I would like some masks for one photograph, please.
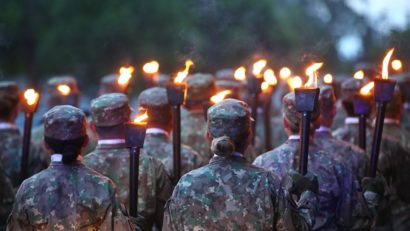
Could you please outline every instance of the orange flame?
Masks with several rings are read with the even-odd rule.
[[[157,61],[153,60],[153,61],[148,62],[143,65],[143,71],[147,74],[154,74],[158,73],[159,69],[159,63]]]
[[[36,104],[39,98],[39,93],[37,92],[33,89],[27,89],[24,93],[24,98],[26,99],[27,105],[31,106]]]
[[[317,71],[323,66],[323,62],[319,63],[315,63],[308,67],[305,72],[309,77],[309,78],[306,84],[305,83],[305,87],[311,87],[316,88],[317,86]]]
[[[285,66],[284,68],[283,66],[280,70],[279,75],[281,79],[287,79],[291,76],[292,72],[291,72],[290,68],[289,68]]]
[[[267,92],[269,89],[270,84],[269,83],[264,81],[264,82],[261,83],[261,88],[262,92]]]
[[[373,89],[375,84],[374,84],[373,80],[372,82],[370,82],[364,86],[360,89],[360,94],[363,95],[369,95],[371,94],[371,90]]]
[[[261,77],[261,73],[263,69],[267,64],[267,61],[264,59],[260,59],[262,60],[259,60],[253,64],[253,68],[252,73],[257,77]]]
[[[246,68],[242,66],[238,68],[237,68],[234,73],[234,78],[239,81],[243,81],[246,80]]]
[[[127,85],[132,76],[132,75],[134,71],[134,67],[130,66],[131,67],[121,67],[119,71],[120,75],[117,81],[119,85]]]
[[[220,102],[224,100],[226,96],[232,93],[232,91],[230,90],[226,90],[222,91],[218,93],[210,98],[211,102],[215,104]]]
[[[302,87],[302,81],[301,77],[297,76],[294,77],[290,79],[288,79],[288,84],[291,91],[294,91],[295,88],[299,88]]]
[[[323,79],[324,83],[327,84],[332,84],[333,82],[333,76],[329,73],[325,75]]]
[[[392,59],[391,65],[393,70],[398,71],[400,71],[402,68],[402,64],[401,60],[397,59],[393,60]]]
[[[390,49],[386,55],[383,60],[382,71],[382,79],[388,79],[388,75],[389,75],[388,71],[388,67],[389,65],[390,59],[394,51],[394,48],[393,48],[391,49]]]
[[[275,86],[277,83],[278,82],[273,70],[271,69],[267,69],[264,73],[263,78],[264,76],[264,81],[268,83],[270,85]]]
[[[353,77],[356,79],[360,80],[364,78],[364,71],[362,70],[358,70],[358,71],[354,73]]]
[[[178,72],[176,78],[174,79],[174,83],[179,84],[181,84],[186,77],[188,76],[190,67],[195,64],[192,62],[194,61],[190,60],[191,59],[185,61],[185,67],[184,71],[180,72]]]
[[[60,85],[59,86],[58,84],[57,89],[63,96],[66,96],[70,94],[71,90],[71,89],[68,85],[64,84]]]
[[[133,122],[136,124],[141,125],[146,125],[147,123],[148,115],[146,111],[145,113],[136,117]]]

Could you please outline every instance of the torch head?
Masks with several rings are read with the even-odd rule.
[[[353,99],[354,111],[356,115],[368,115],[371,111],[371,96],[358,94],[355,94]]]
[[[312,112],[316,110],[318,102],[319,94],[320,91],[319,88],[296,88],[295,91],[295,98],[296,108],[298,112]]]
[[[252,75],[248,78],[247,79],[247,84],[248,90],[250,94],[260,94],[262,91],[261,87],[263,80],[263,78],[257,78],[256,76]]]
[[[133,147],[142,148],[144,144],[145,137],[146,131],[146,125],[139,124],[135,123],[127,123],[126,126],[126,133],[125,137],[127,146],[129,147]]]
[[[395,86],[396,85],[396,81],[389,79],[375,79],[374,82],[375,82],[374,95],[375,101],[380,103],[387,102],[391,101],[393,99]]]
[[[168,103],[172,106],[176,106],[181,105],[184,103],[185,95],[185,84],[172,84],[167,87],[166,90],[168,101]]]

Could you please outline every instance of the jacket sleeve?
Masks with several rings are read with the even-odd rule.
[[[163,222],[164,212],[164,208],[167,201],[170,197],[172,193],[173,189],[173,186],[169,177],[166,172],[164,165],[160,162],[156,160],[156,190],[157,188],[156,195],[156,206],[155,219],[155,223],[159,229],[161,229]]]

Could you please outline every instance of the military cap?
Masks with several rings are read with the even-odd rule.
[[[374,79],[378,74],[378,70],[376,65],[372,63],[364,62],[360,62],[355,65],[354,70],[355,72],[361,70],[364,72],[364,76],[369,79]]]
[[[219,70],[215,73],[215,76],[217,80],[235,80],[234,75],[234,71],[235,73],[234,69],[228,68],[227,69],[223,69]]]
[[[101,78],[100,83],[99,95],[101,95],[111,93],[121,93],[128,94],[128,84],[127,86],[123,86],[119,84],[118,83],[119,74],[110,74]]]
[[[83,111],[75,107],[68,105],[60,105],[54,107],[45,113],[43,117],[44,121],[44,136],[48,138],[59,140],[71,140],[76,139],[82,137],[86,135],[86,117]]]
[[[0,111],[3,112],[8,112],[15,107],[18,103],[20,99],[20,94],[19,89],[16,83],[11,81],[1,81],[0,84]]]
[[[344,101],[349,101],[350,103],[353,99],[354,94],[356,94],[365,83],[368,80],[366,79],[360,80],[353,78],[349,78],[345,80],[344,80],[341,85],[341,90],[342,94],[341,96]]]
[[[161,74],[158,74],[155,78],[155,82],[157,86],[162,87],[166,87],[171,83],[171,79],[170,75],[159,73]]]
[[[69,104],[67,105],[77,106],[79,99],[79,90],[77,82],[75,78],[70,76],[58,76],[52,78],[48,80],[47,85],[49,98],[48,99],[48,103],[49,107],[52,107],[58,105],[62,105]],[[63,93],[59,90],[59,86],[62,86],[65,85],[69,87],[67,95]]]
[[[141,93],[138,99],[139,105],[147,110],[148,118],[148,123],[161,123],[161,124],[169,122],[172,115],[171,112],[171,107],[168,103],[167,93],[165,88],[159,87],[154,87],[145,90]]]
[[[97,126],[104,127],[108,126],[112,126],[124,123],[129,121],[131,109],[130,109],[128,100],[127,96],[121,93],[109,93],[111,94],[106,94],[99,97],[91,101],[91,115],[93,123]]]
[[[187,102],[190,103],[188,102],[202,101],[209,100],[209,98],[215,94],[216,90],[215,85],[215,81],[214,77],[210,74],[198,73],[191,75],[186,79],[187,87]]]
[[[386,113],[386,117],[389,118],[395,118],[400,119],[401,112],[403,107],[403,100],[401,92],[399,87],[396,85],[393,96],[392,100],[388,103],[387,102]]]
[[[299,132],[301,121],[301,113],[298,112],[296,108],[295,96],[295,92],[290,92],[283,97],[282,102],[282,113],[288,125],[292,132]],[[311,123],[310,127],[311,127],[310,131],[313,132],[315,131],[317,121],[319,117],[320,103],[321,103],[319,100],[318,104],[319,104],[316,108],[316,110],[311,113]]]
[[[319,97],[320,103],[320,110],[322,115],[325,115],[331,113],[335,108],[336,98],[334,92],[333,87],[329,86],[322,86],[320,89],[320,93]]]
[[[250,110],[248,106],[245,102],[239,100],[233,99],[226,99],[221,102],[216,104],[209,108],[207,112],[208,124],[208,130],[211,135],[216,138],[221,137],[225,135],[235,140],[237,137],[241,137],[248,134],[250,131],[251,123]]]

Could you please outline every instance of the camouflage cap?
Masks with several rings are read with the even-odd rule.
[[[79,102],[79,90],[77,82],[75,78],[70,76],[59,76],[48,79],[47,86],[49,98],[47,103],[49,107],[52,107],[58,105],[68,105],[77,106]],[[69,87],[69,91],[67,94],[63,94],[59,89],[59,86],[63,86],[61,85],[65,85]]]
[[[1,81],[0,84],[0,111],[3,112],[10,112],[18,103],[20,99],[20,94],[18,86],[15,82],[9,81]]]
[[[235,80],[234,75],[235,70],[230,68],[226,68],[228,69],[224,69],[218,70],[215,74],[215,76],[217,80]]]
[[[191,75],[186,79],[187,87],[187,102],[204,101],[209,100],[209,98],[215,94],[216,90],[215,84],[215,80],[212,74],[197,73],[192,75]]]
[[[104,127],[108,126],[112,126],[124,123],[129,121],[130,117],[131,110],[129,104],[127,96],[121,93],[109,93],[111,94],[106,94],[99,97],[91,101],[91,115],[93,123],[97,126]]]
[[[166,87],[171,83],[171,79],[170,75],[159,73],[161,74],[158,74],[155,78],[156,85],[160,87]]]
[[[335,109],[336,99],[334,92],[333,87],[329,86],[322,86],[320,89],[320,93],[319,97],[320,103],[320,113],[323,115],[327,115],[331,113]]]
[[[251,123],[250,109],[246,103],[242,101],[234,99],[226,99],[221,102],[216,104],[209,108],[207,112],[208,124],[208,131],[214,138],[221,137],[225,135],[229,137],[234,140],[239,137],[243,137],[244,135],[248,135],[250,131]]]
[[[296,106],[295,98],[295,94],[294,92],[290,92],[283,97],[282,102],[282,113],[289,127],[292,132],[299,132],[300,128],[302,114],[297,111]],[[319,100],[318,104],[319,104],[316,108],[316,110],[311,113],[311,122],[310,127],[311,127],[310,131],[314,133],[316,126],[320,113],[319,112],[320,108],[320,104],[321,102]]]
[[[54,107],[45,113],[43,117],[44,121],[44,136],[50,138],[58,140],[71,140],[76,139],[82,137],[86,135],[86,117],[83,111],[75,107],[68,105],[61,105]]]
[[[119,93],[128,94],[128,84],[127,86],[123,86],[119,84],[118,83],[119,74],[109,74],[109,75],[103,76],[100,81],[100,84],[99,95],[107,94],[112,93]]]
[[[368,80],[366,79],[360,80],[353,78],[349,78],[345,80],[344,80],[341,85],[341,90],[342,94],[341,95],[343,100],[351,102],[353,99],[353,97],[360,89],[365,83]]]
[[[364,75],[366,78],[373,79],[378,75],[378,70],[376,65],[372,63],[366,62],[360,62],[355,65],[354,70],[355,72],[361,70],[364,72]]]
[[[386,113],[386,118],[391,118],[400,119],[403,106],[403,100],[401,92],[399,86],[398,88],[397,84],[394,90],[394,94],[393,97],[391,101],[387,103],[387,106],[385,111]]]
[[[155,87],[144,90],[139,96],[138,101],[139,105],[147,110],[148,118],[148,123],[161,123],[161,124],[169,122],[171,117],[171,107],[168,103],[168,99],[166,89],[161,87]]]

